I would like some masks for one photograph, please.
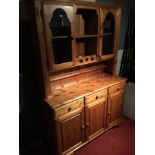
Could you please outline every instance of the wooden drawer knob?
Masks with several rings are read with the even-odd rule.
[[[70,106],[68,109],[68,112],[71,111],[72,108]]]
[[[108,112],[108,115],[112,114],[110,113],[112,112]]]
[[[81,130],[84,130],[86,128],[83,126],[81,126]]]
[[[100,97],[96,96],[96,100]]]
[[[86,125],[86,127],[89,127],[90,126],[88,122]]]
[[[119,88],[117,88],[117,91],[119,91]]]

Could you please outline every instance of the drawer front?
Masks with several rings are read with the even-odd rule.
[[[107,101],[107,96],[106,96],[104,97],[103,97],[95,101],[90,103],[85,106],[86,107],[90,108],[102,103],[106,103]]]
[[[110,94],[118,91],[125,88],[126,85],[126,81],[122,81],[124,82],[121,82],[115,85],[110,87],[109,90],[109,92]]]
[[[82,99],[79,99],[75,101],[69,103],[65,105],[58,108],[54,109],[55,117],[58,117],[71,112],[74,110],[75,110],[83,106],[84,106],[84,98],[80,98]]]
[[[99,99],[104,97],[107,96],[107,89],[103,89],[105,90],[102,90],[92,94],[85,97],[85,102],[86,104],[99,100]]]

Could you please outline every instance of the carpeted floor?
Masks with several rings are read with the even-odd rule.
[[[103,134],[94,140],[77,151],[76,150],[75,155],[134,155],[135,153],[135,122],[127,117],[125,116],[124,115],[125,121],[120,127],[116,127]]]

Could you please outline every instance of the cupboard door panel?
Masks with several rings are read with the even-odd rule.
[[[108,122],[109,124],[112,123],[118,119],[121,118],[121,117],[123,113],[123,104],[124,94],[124,90],[121,90],[121,91],[111,94],[109,99],[108,110],[109,118]]]
[[[62,128],[63,138],[64,150],[66,150],[72,146],[73,146],[79,142],[81,141],[81,131],[80,133],[81,127],[80,123],[81,121],[80,114],[77,115],[62,122]]]
[[[83,108],[81,111],[81,109],[72,114],[72,116],[65,117],[67,116],[64,115],[59,121],[59,125],[60,123],[59,128],[61,129],[57,130],[60,132],[58,134],[62,135],[61,139],[62,143],[62,148],[63,152],[74,146],[78,144],[80,145],[83,141],[83,132],[84,132],[82,127],[84,126],[83,112]]]
[[[104,104],[102,104],[104,103],[100,104],[89,109],[90,117],[90,135],[91,135],[99,130],[104,127]]]
[[[101,100],[97,103],[96,104],[92,103],[93,104],[88,104],[86,107],[86,139],[89,138],[90,138],[94,135],[95,135],[101,131],[103,131],[106,125],[106,99],[104,98],[101,102]]]

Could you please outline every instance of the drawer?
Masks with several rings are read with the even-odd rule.
[[[115,85],[110,87],[109,89],[109,93],[113,93],[125,88],[126,84],[126,81],[122,81],[124,82],[121,82]]]
[[[105,97],[107,96],[103,97],[97,100],[86,105],[86,107],[90,108],[96,106],[100,104],[104,104],[107,103],[107,97]]]
[[[58,117],[71,112],[74,110],[75,110],[83,106],[84,106],[84,98],[80,98],[82,99],[79,99],[75,101],[69,103],[58,108],[54,109],[55,117]]]
[[[103,89],[105,90],[102,90],[92,94],[85,97],[85,102],[86,104],[99,100],[99,99],[104,97],[107,96],[107,89]]]

